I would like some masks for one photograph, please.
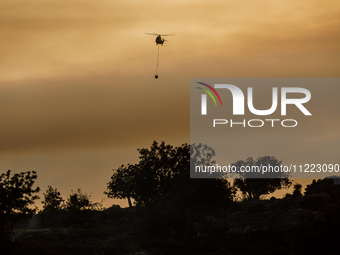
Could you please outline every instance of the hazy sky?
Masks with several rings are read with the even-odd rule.
[[[122,164],[132,163],[138,160],[137,148],[150,146],[153,140],[164,140],[168,143],[179,145],[189,141],[189,80],[195,77],[338,77],[340,69],[340,1],[303,0],[297,1],[290,0],[200,1],[195,0],[165,1],[100,0],[96,1],[54,0],[0,0],[0,162],[1,172],[10,169],[17,171],[36,170],[38,174],[38,184],[44,191],[47,185],[57,187],[65,198],[73,190],[80,188],[93,196],[95,202],[105,198],[103,192],[114,168]],[[159,79],[154,79],[157,51],[153,38],[144,32],[174,33],[160,50]],[[107,198],[104,203],[107,207],[114,201]]]

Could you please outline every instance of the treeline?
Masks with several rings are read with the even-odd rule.
[[[114,170],[104,193],[110,198],[127,199],[130,209],[121,209],[115,205],[107,209],[103,208],[100,203],[93,202],[90,196],[79,189],[71,193],[65,201],[58,189],[48,186],[43,195],[43,209],[38,211],[33,202],[38,199],[37,193],[41,190],[34,185],[37,178],[37,173],[33,171],[12,174],[10,170],[0,175],[0,243],[4,249],[10,247],[12,230],[14,225],[25,221],[38,227],[64,227],[102,222],[113,218],[120,220],[127,216],[138,226],[161,245],[170,245],[168,239],[185,240],[193,245],[198,240],[206,242],[214,239],[216,234],[220,232],[227,234],[235,228],[239,233],[250,230],[257,231],[272,227],[285,228],[287,220],[299,227],[322,226],[340,226],[338,218],[340,211],[339,201],[340,196],[336,186],[332,184],[333,179],[312,180],[303,193],[301,184],[292,182],[284,173],[278,178],[269,179],[249,178],[242,177],[231,182],[224,178],[210,179],[190,179],[190,160],[197,165],[214,165],[214,149],[202,144],[190,146],[186,143],[178,147],[154,141],[150,148],[137,149],[140,155],[138,164],[123,165]],[[281,165],[281,161],[272,156],[266,156],[255,159],[249,158],[232,163],[237,167],[258,165]],[[266,201],[259,199],[281,189],[286,189],[293,185],[293,193],[287,193],[283,199],[272,198]],[[274,218],[285,210],[286,219],[282,221],[276,220],[268,225],[265,219]],[[254,218],[247,219],[250,213]]]

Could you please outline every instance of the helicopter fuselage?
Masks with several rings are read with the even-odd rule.
[[[160,35],[157,36],[155,42],[156,40],[156,45],[161,44],[159,45],[163,45],[165,40],[166,39],[162,39]]]

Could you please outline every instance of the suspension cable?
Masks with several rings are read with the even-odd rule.
[[[159,59],[159,51],[160,47],[158,44],[158,48],[157,59],[156,71],[156,75],[158,75],[158,71]]]

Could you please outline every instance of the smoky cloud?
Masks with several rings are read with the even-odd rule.
[[[107,0],[96,1],[56,0],[49,1],[37,0],[1,0],[0,5],[0,140],[1,162],[3,167],[21,170],[24,165],[32,169],[41,169],[45,185],[56,170],[61,175],[55,179],[55,186],[66,185],[62,175],[73,171],[80,172],[79,164],[84,167],[83,183],[89,183],[94,177],[91,173],[96,166],[87,167],[79,162],[87,162],[87,158],[99,157],[103,173],[129,159],[121,154],[100,153],[112,149],[129,148],[135,152],[136,148],[149,145],[154,139],[179,144],[189,141],[189,78],[200,77],[337,77],[339,73],[340,39],[340,5],[338,1],[305,0],[301,1],[192,1],[119,1]],[[153,37],[143,34],[147,32],[175,34],[160,48],[159,79],[154,79],[157,51]],[[315,123],[323,130],[316,135],[311,133],[310,139],[337,140],[338,122],[334,121],[328,126]],[[107,180],[107,174],[103,174],[97,191],[102,194],[103,185]],[[67,157],[67,151],[78,154],[77,159]],[[328,117],[319,115],[323,120]]]

